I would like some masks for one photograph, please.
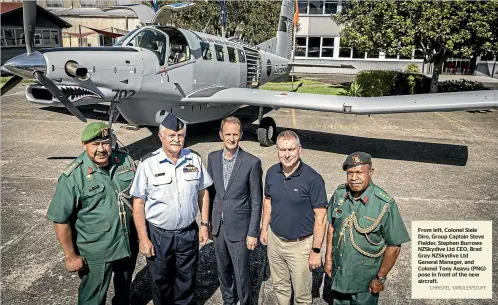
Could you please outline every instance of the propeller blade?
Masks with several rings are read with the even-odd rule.
[[[1,96],[2,96],[17,85],[18,83],[22,81],[23,78],[19,76],[15,75],[14,75],[5,83],[1,89]]]
[[[24,32],[26,48],[28,55],[31,54],[34,49],[34,37],[36,24],[36,20],[37,6],[36,1],[23,1],[23,18]]]
[[[34,74],[37,80],[48,90],[74,115],[80,120],[84,122],[88,122],[87,121],[83,114],[73,105],[59,88],[48,78],[40,71],[36,71]]]

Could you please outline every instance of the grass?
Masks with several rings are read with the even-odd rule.
[[[11,77],[9,76],[7,77],[0,77],[0,87],[4,87],[3,86]],[[33,80],[28,79],[24,79],[19,83],[33,83]]]
[[[294,82],[294,91],[301,82],[303,84],[298,88],[296,92],[303,93],[319,94],[330,95],[343,95],[347,93],[347,88],[343,86],[337,85],[333,85],[313,80],[303,79],[296,79]],[[288,82],[267,83],[259,88],[263,90],[280,91],[287,92],[291,91],[292,84],[289,80]]]

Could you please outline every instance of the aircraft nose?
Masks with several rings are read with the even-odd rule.
[[[39,71],[45,73],[47,69],[46,60],[40,52],[35,51],[28,55],[27,53],[19,55],[7,61],[2,67],[2,69],[26,79],[35,79],[34,72]]]

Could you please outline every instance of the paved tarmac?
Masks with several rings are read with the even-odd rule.
[[[497,254],[498,218],[498,115],[497,111],[362,116],[283,109],[266,114],[274,117],[280,129],[292,128],[300,135],[304,150],[303,160],[323,174],[329,197],[338,185],[346,180],[340,166],[348,153],[359,150],[370,152],[374,158],[375,176],[373,180],[397,200],[410,233],[412,220],[492,220],[495,239],[492,252]],[[68,273],[64,268],[62,251],[55,237],[51,223],[44,217],[61,171],[82,151],[78,138],[85,125],[62,109],[43,109],[24,100],[24,87],[19,86],[3,97],[1,103],[1,171],[2,175],[1,196],[1,300],[3,304],[76,304],[79,279],[77,275]],[[400,257],[389,275],[385,292],[381,293],[380,304],[497,304],[496,292],[493,300],[411,300],[411,244],[402,246]],[[197,298],[198,304],[222,304],[216,272],[213,244],[209,243],[200,250]],[[251,255],[251,273],[254,304],[276,304],[265,256],[266,248],[260,245]],[[134,131],[123,128],[125,122],[119,121],[114,128],[121,142],[126,144],[135,158],[160,147],[155,131],[144,128]],[[216,129],[204,128],[189,128],[188,146],[197,151],[206,159],[209,152],[221,148]],[[241,144],[244,149],[261,158],[265,171],[277,161],[275,147],[260,147],[253,132],[246,131]],[[148,280],[143,257],[139,257],[133,287],[133,304],[151,304]],[[314,273],[313,304],[326,304],[329,281],[324,281],[323,270]],[[498,255],[493,255],[493,291],[498,291]],[[237,113],[249,120],[255,121],[256,109],[248,106]],[[105,116],[87,109],[84,113],[96,120],[104,120]]]

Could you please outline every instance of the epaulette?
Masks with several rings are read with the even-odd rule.
[[[389,203],[390,202],[394,201],[394,200],[391,196],[386,193],[381,189],[376,189],[374,193],[378,198],[384,201]]]
[[[346,184],[340,184],[337,188],[337,190],[344,189],[346,188]]]
[[[151,152],[147,154],[140,158],[140,162],[142,162],[151,157],[155,155],[154,152]]]
[[[189,148],[189,151],[194,154],[198,155],[200,157],[202,156],[196,151]]]
[[[75,169],[82,164],[83,161],[81,159],[77,159],[67,166],[66,168],[63,172],[64,175],[68,177],[74,170]]]
[[[129,152],[120,148],[113,148],[112,150],[115,152],[122,153],[128,155],[129,155]]]

